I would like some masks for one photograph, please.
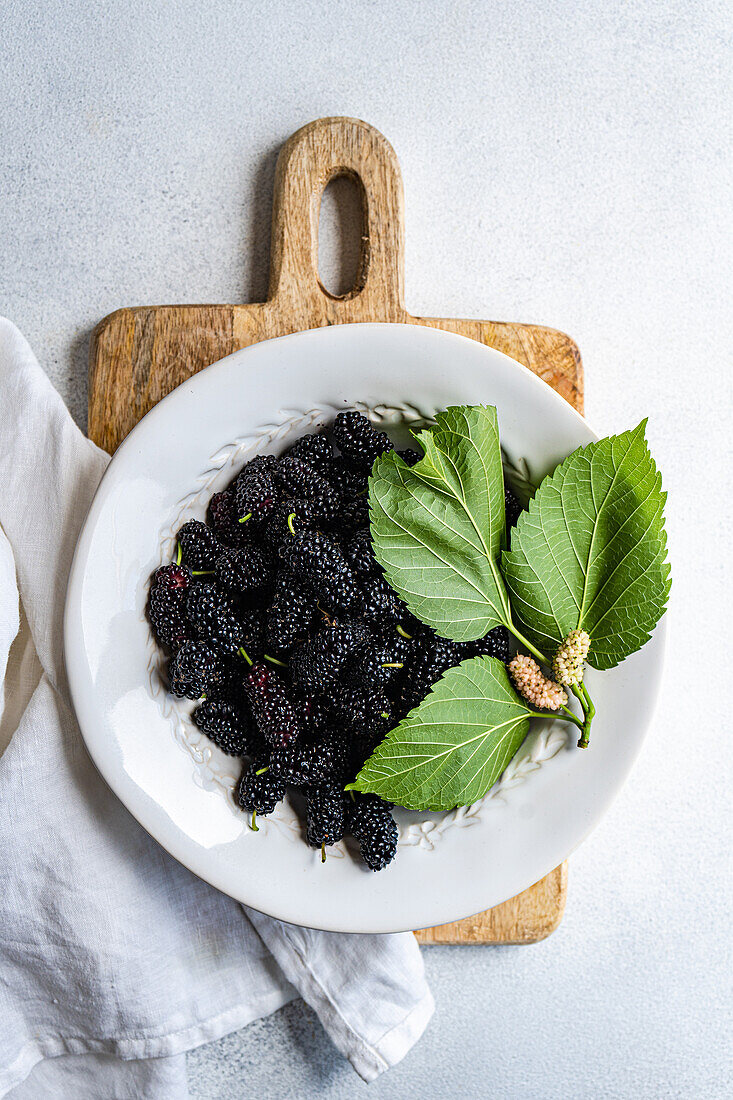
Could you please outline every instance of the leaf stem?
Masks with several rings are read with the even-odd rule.
[[[584,728],[584,722],[567,707],[563,705],[559,708],[563,713],[565,718],[578,726],[582,731]]]
[[[521,633],[514,625],[511,621],[504,624],[509,631],[515,636],[520,643],[530,650],[531,653],[541,662],[546,665],[550,665],[551,661],[526,638]]]
[[[568,708],[562,705],[559,709],[565,713],[561,714],[557,711],[529,711],[529,717],[535,718],[548,719],[567,720],[573,722],[581,731],[584,727],[584,722]]]

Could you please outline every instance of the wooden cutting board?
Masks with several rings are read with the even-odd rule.
[[[349,118],[322,118],[302,128],[285,143],[278,159],[274,189],[270,285],[267,302],[247,305],[155,306],[120,309],[99,322],[91,341],[89,383],[89,436],[110,454],[151,406],[197,371],[245,346],[288,333],[340,323],[376,321],[415,324],[448,330],[474,339],[510,355],[545,380],[579,411],[583,409],[583,373],[578,346],[565,334],[543,326],[473,320],[417,317],[407,313],[404,306],[404,201],[398,158],[384,136],[363,121]],[[530,889],[489,911],[461,921],[416,933],[422,943],[477,944],[515,944],[536,942],[553,932],[562,918],[567,890],[567,865],[563,864]],[[321,283],[317,271],[320,198],[326,185],[338,175],[355,179],[362,197],[363,227],[361,256],[355,286],[344,296],[333,296]]]

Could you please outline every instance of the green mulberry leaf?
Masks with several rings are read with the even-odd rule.
[[[529,718],[533,713],[512,688],[504,665],[496,659],[483,656],[470,659],[447,671],[433,687],[427,697],[394,728],[366,762],[348,789],[374,793],[389,801],[417,810],[446,810],[475,802],[485,794],[500,776],[516,753],[528,732]]]
[[[413,614],[443,636],[457,641],[476,640],[498,625],[510,621],[506,589],[497,564],[504,533],[504,487],[496,409],[488,406],[450,407],[436,416],[436,423],[415,436],[426,453],[414,467],[410,467],[393,452],[377,458],[369,482],[371,531],[376,558],[383,567],[387,579],[405,601]]]
[[[502,554],[502,567],[511,600],[515,623],[540,650],[553,651],[573,629],[582,628],[592,637],[588,661],[595,669],[610,669],[645,644],[664,611],[671,585],[663,511],[666,495],[661,488],[661,477],[646,444],[644,420],[636,429],[595,442],[572,453],[542,484],[512,533],[511,548]]]

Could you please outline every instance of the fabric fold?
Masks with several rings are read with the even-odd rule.
[[[69,1080],[79,1081],[74,1094],[83,1098],[95,1059],[111,1080],[125,1081],[121,1094],[155,1100],[182,1079],[179,1056],[187,1050],[240,1028],[300,995],[313,1007],[336,1045],[367,1081],[400,1059],[421,1034],[433,1009],[418,947],[412,935],[380,936],[341,935],[299,928],[250,911],[185,870],[142,829],[103,782],[86,752],[67,693],[62,644],[62,619],[67,578],[78,533],[108,458],[78,431],[17,328],[0,317],[0,672],[5,673],[9,651],[19,631],[19,592],[39,661],[11,661],[5,682],[6,698],[33,692],[17,723],[10,702],[0,714],[13,717],[13,736],[0,761],[0,1096],[27,1081],[45,1086],[42,1095],[70,1095]],[[33,685],[18,683],[20,666],[33,674]],[[186,1096],[179,1083],[171,1096]]]
[[[52,385],[38,365],[30,346],[14,325],[0,317],[0,392],[3,401],[0,416],[0,523],[10,543],[15,559],[20,592],[38,657],[53,686],[65,691],[66,685],[61,634],[66,587],[77,536],[109,457],[81,434]]]
[[[249,909],[250,919],[283,971],[306,1002],[313,1008],[335,1045],[366,1081],[371,1081],[384,1070],[400,1061],[423,1032],[434,1010],[434,1002],[426,982],[418,944],[411,932],[386,935],[351,935],[318,931],[275,921]],[[370,960],[369,983],[374,998],[366,1002],[363,996],[363,963],[365,950]],[[338,956],[341,964],[337,971],[329,963],[334,954]]]

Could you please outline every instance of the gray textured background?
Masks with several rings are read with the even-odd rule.
[[[322,114],[363,116],[384,131],[400,155],[406,188],[408,308],[420,312],[542,322],[565,329],[577,339],[586,363],[588,419],[599,432],[621,430],[650,415],[649,436],[667,482],[674,581],[666,694],[633,775],[602,825],[571,861],[569,905],[561,929],[542,945],[521,949],[428,949],[424,955],[438,1010],[424,1038],[403,1063],[369,1088],[369,1097],[719,1097],[730,1093],[731,1067],[721,1026],[730,1007],[729,721],[726,715],[726,568],[731,536],[727,410],[731,395],[731,16],[727,2],[595,3],[590,1],[245,3],[241,0],[6,3],[0,12],[0,309],[21,327],[80,422],[85,419],[88,334],[98,319],[121,304],[259,300],[266,286],[271,184],[276,150],[293,129]],[[198,1098],[358,1097],[368,1092],[328,1043],[311,1014],[298,1004],[190,1056],[192,1094]],[[331,206],[326,243],[333,245],[337,220]]]

